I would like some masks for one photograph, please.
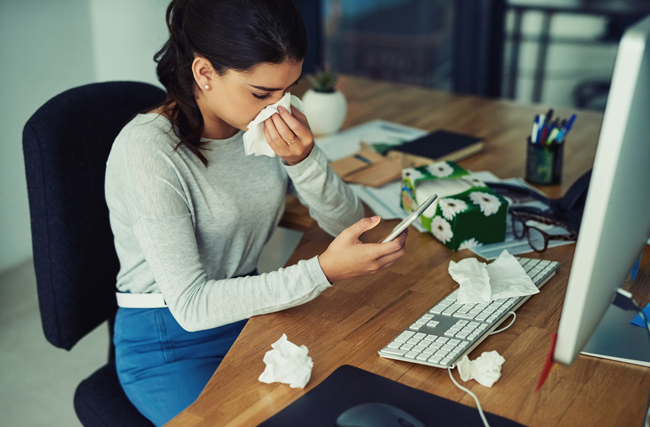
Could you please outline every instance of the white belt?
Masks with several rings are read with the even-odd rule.
[[[145,294],[127,293],[116,292],[117,302],[118,306],[125,308],[155,308],[168,307],[161,293],[149,293]]]

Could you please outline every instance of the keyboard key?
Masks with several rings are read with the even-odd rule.
[[[407,341],[407,344],[411,344],[416,345],[420,342],[420,339],[412,338]]]
[[[450,337],[454,337],[458,331],[450,329],[444,332],[444,334],[445,336]]]
[[[433,349],[437,349],[441,348],[444,344],[440,342],[432,342],[429,346],[429,348]]]
[[[436,364],[438,364],[442,358],[443,357],[434,355],[428,359],[428,362]]]
[[[475,320],[484,321],[489,317],[489,314],[484,312],[483,312],[479,314],[475,317]]]
[[[428,347],[422,345],[418,345],[414,347],[413,346],[412,351],[416,351],[420,353],[421,352]]]
[[[457,339],[451,339],[447,342],[450,344],[456,345],[460,343],[461,341]]]
[[[417,361],[418,360],[425,361],[431,356],[428,354],[420,354],[416,356]]]
[[[450,338],[444,337],[438,337],[436,341],[438,342],[445,343],[450,340],[448,339]]]
[[[465,319],[474,319],[475,315],[470,313],[460,313],[456,312],[458,313],[453,313],[453,317]]]
[[[443,358],[440,362],[441,365],[445,365],[446,366],[450,364],[451,360],[451,358]]]
[[[414,351],[410,351],[404,355],[404,357],[411,358],[415,358],[421,353]]]
[[[406,354],[407,352],[406,350],[402,350],[389,348],[385,348],[381,350],[384,353],[393,355],[402,356]]]
[[[400,350],[407,350],[407,351],[411,350],[414,346],[411,344],[405,344],[400,347]]]
[[[399,342],[405,342],[411,337],[415,334],[414,333],[409,331],[404,331],[406,332],[402,332],[398,337],[396,337],[394,341]]]
[[[412,337],[418,339],[422,339],[427,336],[427,334],[421,333],[417,333]]]
[[[388,348],[399,348],[401,345],[401,343],[396,342],[392,342],[387,345]]]
[[[450,344],[446,344],[442,346],[441,349],[442,350],[450,351],[455,348],[455,345]]]

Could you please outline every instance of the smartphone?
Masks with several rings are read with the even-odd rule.
[[[407,228],[437,199],[437,195],[435,194],[430,197],[415,210],[409,214],[407,218],[406,218],[397,225],[386,238],[381,241],[381,243],[385,243],[392,240],[398,236]]]

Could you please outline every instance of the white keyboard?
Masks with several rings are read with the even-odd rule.
[[[435,305],[395,338],[385,347],[378,352],[383,357],[443,368],[454,367],[457,360],[470,352],[502,323],[509,315],[523,304],[530,296],[502,299],[483,304],[456,304],[458,289],[456,289]],[[539,289],[553,276],[561,263],[554,261],[518,258],[518,260],[535,284]]]

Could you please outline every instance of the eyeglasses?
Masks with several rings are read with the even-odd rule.
[[[576,241],[579,236],[565,225],[557,221],[534,213],[522,211],[510,211],[512,220],[513,233],[516,239],[521,239],[526,236],[532,249],[538,252],[542,252],[547,249],[549,240]],[[536,226],[528,225],[528,221],[535,221],[544,224],[563,228],[568,231],[568,234],[549,234]]]

